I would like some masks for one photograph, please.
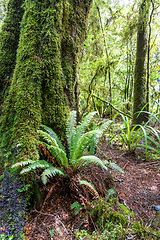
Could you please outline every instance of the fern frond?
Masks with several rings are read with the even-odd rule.
[[[57,146],[58,146],[58,144],[56,140],[54,139],[56,138],[52,138],[48,133],[41,130],[38,130],[39,135],[42,140],[43,138],[43,142],[44,141],[51,145],[53,144]]]
[[[55,140],[59,147],[64,150],[64,148],[60,140],[59,139],[59,138],[55,132],[50,128],[44,125],[41,125],[41,127],[44,131],[45,129],[45,132],[47,132],[51,138]]]
[[[66,134],[68,144],[70,155],[71,157],[72,153],[72,150],[74,145],[74,141],[76,129],[75,124],[76,126],[76,111],[71,111],[69,116],[68,117],[67,121]]]
[[[72,146],[71,147],[70,158],[73,158],[73,156],[76,146],[77,145],[80,138],[84,133],[87,127],[90,123],[92,120],[94,116],[97,112],[95,111],[93,112],[92,112],[86,115],[84,119],[81,124],[77,126],[75,133],[74,141]]]
[[[77,144],[75,144],[74,152],[72,154],[72,159],[71,157],[70,162],[72,162],[72,160],[76,159],[84,155],[84,154],[89,147],[90,145],[90,143],[95,135],[99,133],[99,130],[94,130],[90,131],[82,135],[78,141]]]
[[[79,202],[74,202],[71,206],[70,210],[71,208],[71,210],[74,209],[74,214],[77,215],[82,208],[83,210],[83,208]]]
[[[42,180],[45,186],[46,182],[47,184],[47,179],[52,177],[56,175],[58,175],[66,177],[66,176],[63,171],[52,166],[48,167],[50,168],[45,169],[43,173],[41,175]]]
[[[54,155],[52,156],[55,156],[57,160],[60,167],[62,167],[62,168],[67,170],[68,168],[68,166],[69,162],[68,164],[68,159],[66,155],[66,152],[64,151],[60,148],[56,146],[49,146],[47,147],[49,151]]]
[[[102,124],[98,130],[100,131],[95,135],[90,144],[90,152],[89,150],[88,155],[93,155],[95,154],[95,150],[99,141],[99,139],[103,134],[105,130],[109,127],[112,122],[112,120],[107,120],[106,122]]]
[[[21,174],[27,173],[38,168],[45,169],[51,167],[49,166],[53,166],[44,160],[37,160],[39,161],[35,161],[28,166],[28,167],[23,169],[20,173]]]
[[[26,166],[35,162],[36,161],[30,160],[25,160],[27,161],[22,161],[14,164],[13,166],[12,164],[12,168],[17,167],[22,167]]]
[[[121,168],[116,164],[112,162],[105,161],[104,163],[105,163],[111,167],[111,168],[116,170],[124,174],[125,174],[125,173],[122,168]]]
[[[78,159],[77,160],[75,163],[75,164],[73,168],[75,171],[78,167],[79,169],[84,167],[90,164],[94,164],[98,165],[102,168],[106,170],[108,170],[107,166],[105,166],[105,165],[98,157],[94,156],[90,155],[92,156],[84,156]]]
[[[93,196],[97,199],[99,199],[100,198],[98,193],[94,187],[91,183],[85,180],[81,180],[79,183],[79,185],[85,185]]]

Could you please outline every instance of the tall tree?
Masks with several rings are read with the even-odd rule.
[[[1,120],[2,147],[9,145],[18,155],[18,160],[33,159],[38,159],[37,142],[37,130],[41,123],[45,124],[51,127],[59,134],[65,132],[65,127],[66,117],[70,108],[76,108],[77,104],[76,94],[77,72],[81,49],[86,36],[87,21],[92,0],[35,0],[25,0],[24,9],[25,10],[21,24],[21,29],[19,45],[18,47],[16,65],[14,71],[13,78],[7,99],[4,104],[3,111],[3,116]]]
[[[9,0],[7,4],[7,12],[2,24],[0,32],[0,105],[2,105],[2,103],[5,97],[5,94],[6,90],[10,84],[12,76],[13,76],[13,71],[15,66],[16,58],[16,53],[18,46],[20,31],[20,23],[22,19],[23,13],[22,2],[23,4],[24,0]]]
[[[133,124],[138,124],[146,121],[146,117],[145,113],[138,114],[136,113],[142,110],[142,109],[146,104],[146,99],[147,93],[146,88],[147,90],[147,86],[146,57],[147,50],[148,36],[148,26],[149,16],[150,0],[142,0],[139,11],[138,27],[137,34],[137,46],[136,59],[135,68],[134,85],[133,114]]]

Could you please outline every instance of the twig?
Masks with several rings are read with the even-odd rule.
[[[126,161],[128,162],[124,165],[123,169],[123,171],[126,167],[130,162],[131,161]]]
[[[55,215],[47,213],[45,213],[35,210],[30,211],[32,212],[36,212],[42,215],[48,216],[55,217]],[[67,234],[69,234],[69,233],[66,228],[62,221],[58,219],[55,219],[60,222],[66,231]]]
[[[133,117],[128,114],[123,112],[112,105],[111,103],[104,100],[100,98],[94,94],[92,92],[92,96],[98,99],[103,102],[108,104],[109,105],[115,110],[124,115],[130,118],[131,118]]]

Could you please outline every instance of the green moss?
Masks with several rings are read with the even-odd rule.
[[[0,30],[0,87],[1,85],[0,92],[0,103],[2,104],[6,94],[12,78],[15,65],[16,61],[16,53],[18,46],[20,31],[20,24],[24,11],[22,8],[22,3],[23,5],[24,0],[9,0],[7,6],[7,12]],[[1,114],[1,110],[0,108],[0,112]]]
[[[16,161],[25,160],[29,158],[34,160],[39,158],[37,143],[37,130],[42,123],[50,127],[55,131],[64,139],[66,118],[70,109],[75,107],[74,87],[77,80],[76,78],[77,74],[79,54],[82,44],[85,38],[86,26],[86,21],[88,16],[90,1],[86,3],[82,1],[76,1],[74,6],[72,1],[68,0],[50,1],[36,0],[26,0],[24,6],[25,10],[21,24],[21,31],[17,55],[17,59],[9,94],[4,104],[3,111],[3,116],[1,120],[2,145],[3,149],[7,148],[11,148],[13,152],[17,151]]]

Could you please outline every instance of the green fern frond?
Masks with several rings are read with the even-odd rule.
[[[40,161],[35,161],[28,166],[28,167],[23,169],[20,173],[21,174],[27,173],[31,171],[39,168],[43,169],[50,168],[48,167],[53,166],[44,160],[38,160]]]
[[[42,180],[45,186],[46,182],[47,184],[47,179],[53,177],[53,176],[58,175],[66,177],[66,176],[63,171],[52,166],[51,166],[45,170],[44,171],[41,175]]]
[[[99,195],[97,191],[91,183],[85,180],[81,180],[79,183],[79,185],[85,185],[89,190],[92,195],[97,199],[99,199]]]
[[[36,161],[30,160],[25,160],[27,161],[22,161],[14,164],[13,166],[12,164],[12,168],[17,167],[22,167],[26,166],[35,162]]]
[[[93,137],[93,138],[90,144],[90,152],[89,150],[88,155],[93,155],[95,154],[95,150],[99,141],[99,139],[103,134],[105,130],[109,127],[112,122],[112,120],[107,120],[106,122],[102,124],[98,130],[100,131]]]
[[[68,160],[68,159],[66,155],[66,152],[61,149],[61,148],[54,146],[48,146],[48,148],[53,155],[54,156],[55,156],[60,166],[61,168],[62,166],[62,168],[67,170],[68,168],[68,163],[69,165]]]
[[[94,164],[98,165],[102,168],[106,170],[108,170],[107,166],[105,166],[105,165],[98,157],[94,156],[90,155],[92,156],[82,156],[81,158],[77,159],[77,160],[74,167],[73,168],[73,169],[77,169],[77,168],[79,169],[84,167],[90,164]]]
[[[76,145],[75,143],[74,152],[72,154],[72,158],[70,160],[72,163],[72,160],[79,158],[84,155],[84,154],[89,147],[92,140],[95,135],[99,133],[99,130],[94,130],[90,131],[82,135],[78,141]]]
[[[65,149],[64,148],[60,140],[59,139],[59,138],[55,132],[50,128],[44,125],[41,125],[41,127],[44,131],[45,129],[45,133],[46,131],[52,139],[53,141],[53,138],[61,149]]]
[[[58,145],[58,144],[56,140],[54,139],[56,138],[52,138],[48,133],[41,130],[38,130],[39,135],[42,140],[43,138],[43,142],[44,141],[51,145],[52,144],[56,145],[57,147]]]
[[[74,133],[74,141],[71,143],[74,143],[70,146],[69,151],[70,149],[70,158],[72,159],[77,145],[80,138],[84,133],[87,127],[90,123],[94,116],[97,112],[92,112],[88,114],[87,114],[81,124],[77,126],[77,127]]]
[[[70,210],[71,208],[71,210],[74,209],[74,214],[77,215],[82,208],[83,210],[83,208],[79,202],[74,202],[71,206]]]
[[[112,162],[109,162],[109,166],[113,169],[114,169],[124,174],[126,173],[122,170],[123,169],[119,167],[119,166]],[[107,163],[108,165],[108,160]],[[105,161],[105,163],[106,163],[106,162]]]

